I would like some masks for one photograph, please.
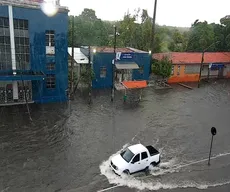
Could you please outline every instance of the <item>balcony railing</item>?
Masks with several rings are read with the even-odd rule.
[[[0,0],[0,5],[15,5],[19,6],[32,7],[41,7],[39,6],[43,3],[50,3],[50,2],[54,4],[58,7],[64,9],[68,9],[68,7],[62,6],[60,4],[60,0]]]

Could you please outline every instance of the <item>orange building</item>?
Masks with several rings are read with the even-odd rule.
[[[198,53],[178,52],[173,52],[169,53],[159,53],[153,54],[153,59],[157,60],[161,60],[164,56],[167,56],[172,62],[173,66],[172,70],[172,74],[168,81],[169,83],[188,82],[196,82],[199,80],[199,76],[202,56],[202,53]],[[230,78],[230,52],[207,52],[205,53],[204,54],[204,59],[202,71],[201,75],[201,79],[208,78]]]

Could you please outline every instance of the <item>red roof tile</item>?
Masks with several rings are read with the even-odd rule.
[[[159,53],[153,54],[153,58],[158,60],[162,59],[163,56],[168,56],[171,61],[172,59],[173,64],[192,64],[201,63],[202,53],[196,53],[178,52],[173,52],[169,53]],[[230,52],[206,52],[204,55],[204,63],[219,63],[217,62],[224,63],[230,63]]]

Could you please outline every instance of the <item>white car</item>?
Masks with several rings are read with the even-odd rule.
[[[160,162],[160,154],[158,150],[157,150],[152,146],[145,146],[141,144],[138,144],[130,146],[125,150],[123,151],[119,154],[115,156],[111,159],[111,163],[110,165],[112,169],[116,174],[120,175],[123,173],[127,174],[131,174],[144,170],[148,170],[149,166],[151,165],[155,166],[159,164]]]

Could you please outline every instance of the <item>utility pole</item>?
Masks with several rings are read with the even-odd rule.
[[[218,43],[220,43],[220,41],[219,41],[212,43],[212,44],[202,51],[202,56],[201,60],[200,69],[198,83],[198,88],[200,88],[200,84],[202,71],[203,67],[204,59],[204,53],[212,46]]]
[[[115,91],[115,87],[114,82],[115,84],[114,75],[115,77],[114,72],[114,71],[116,59],[116,44],[117,32],[117,28],[115,24],[114,27],[114,61],[112,65],[112,83],[111,96],[111,100],[113,103],[114,99]]]
[[[72,22],[72,51],[71,66],[71,94],[73,97],[74,89],[74,17],[73,15]]]
[[[155,43],[154,44],[155,40],[155,24],[156,18],[157,4],[157,0],[155,0],[154,7],[153,16],[152,29],[151,42],[151,46],[150,44],[151,48],[151,53],[153,54],[154,53]]]
[[[89,93],[88,92],[89,96],[89,104],[91,104],[92,100],[92,77],[91,79],[92,75],[91,73],[92,73],[91,69],[92,71],[91,66],[91,46],[88,47],[89,51],[88,49],[89,53],[88,51],[88,65],[89,79],[88,85]]]

